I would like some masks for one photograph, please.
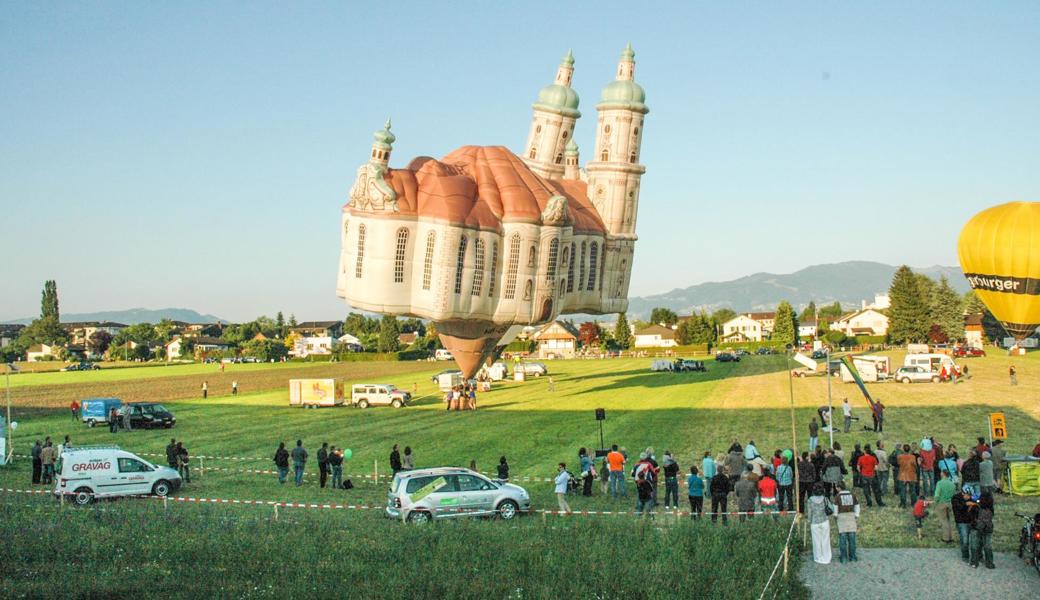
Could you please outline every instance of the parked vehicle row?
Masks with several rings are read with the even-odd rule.
[[[83,371],[100,370],[101,368],[99,364],[88,362],[80,362],[78,363],[74,363],[60,369],[63,372]]]
[[[124,404],[119,398],[90,398],[82,401],[80,407],[80,420],[91,427],[101,424],[107,424],[111,421],[112,409],[116,410],[117,418],[121,420],[129,413],[131,429],[173,428],[176,424],[176,418],[164,405],[157,403],[141,402]]]

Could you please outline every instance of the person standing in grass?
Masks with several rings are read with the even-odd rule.
[[[31,450],[32,468],[32,484],[40,484],[42,475],[42,464],[41,455],[43,447],[39,439],[37,440]]]
[[[991,457],[993,464],[993,468],[996,485],[996,491],[1003,492],[1003,479],[1006,463],[1006,451],[1003,440],[994,440],[991,450]]]
[[[818,445],[818,434],[819,426],[817,422],[815,417],[813,417],[809,425],[809,451],[811,452],[815,450]]]
[[[665,501],[665,511],[670,506],[675,510],[679,510],[678,501],[678,479],[680,468],[670,451],[666,449],[663,462],[663,469],[664,473],[666,490]]]
[[[971,566],[977,568],[981,559],[987,569],[994,569],[993,554],[991,542],[994,529],[994,502],[992,492],[985,491],[980,497],[970,535],[971,539]]]
[[[897,478],[897,486],[900,499],[899,508],[906,508],[916,503],[918,492],[918,470],[917,457],[911,452],[909,444],[903,444],[902,451],[897,458],[898,467]]]
[[[124,429],[128,432],[132,430],[131,411],[131,406],[125,406],[124,409],[122,419]]]
[[[559,510],[564,513],[569,514],[572,512],[566,499],[568,484],[570,476],[566,469],[566,464],[562,462],[558,464],[558,473],[554,480],[555,488],[555,492],[558,500]]]
[[[317,461],[319,469],[319,484],[320,488],[326,488],[329,470],[328,458],[329,456],[328,443],[324,441],[317,453]]]
[[[307,451],[303,447],[302,440],[297,440],[296,447],[293,449],[292,454],[293,463],[295,474],[295,483],[297,487],[301,486],[306,462],[308,455]]]
[[[588,497],[592,497],[592,486],[594,479],[594,473],[593,462],[586,448],[582,446],[579,450],[578,454],[583,486],[582,491],[583,496]]]
[[[280,442],[273,459],[278,473],[279,484],[285,484],[289,469],[289,453],[285,446],[285,442]]]
[[[709,481],[714,477],[717,472],[717,464],[711,455],[710,449],[705,451],[702,458],[700,471],[701,475],[705,481]]]
[[[850,429],[853,418],[851,406],[847,397],[843,399],[842,409],[844,420],[844,424],[843,429],[844,433],[848,433]]]
[[[759,503],[764,513],[770,513],[777,509],[777,495],[778,485],[772,474],[767,471],[763,475],[757,482],[757,490],[759,497]]]
[[[876,448],[874,452],[877,463],[876,467],[878,490],[879,497],[886,494],[890,471],[890,466],[888,462],[888,454],[884,447],[883,440],[877,440]]]
[[[188,451],[184,446],[182,442],[177,442],[177,451],[178,465],[181,477],[184,483],[190,483],[190,472],[189,465],[190,459]]]
[[[868,507],[872,506],[871,494],[873,494],[879,507],[885,506],[881,497],[881,488],[878,481],[876,470],[880,463],[876,455],[868,443],[864,449],[864,453],[860,457],[857,464],[866,501]]]
[[[555,384],[553,376],[549,375],[551,376],[548,376],[548,392],[553,393],[551,392],[555,392]]]
[[[402,468],[400,453],[398,449],[398,444],[393,444],[389,459],[389,464],[393,474],[398,473]],[[320,455],[319,460],[320,462]]]
[[[236,396],[238,392],[238,385],[237,380],[233,380],[231,385],[232,391],[232,396]]]
[[[332,446],[329,451],[327,459],[328,464],[332,472],[332,489],[339,489],[342,485],[342,474],[343,454],[334,446]]]
[[[744,521],[749,515],[745,513],[751,513],[755,511],[756,503],[758,496],[758,491],[752,468],[749,464],[743,477],[742,475],[734,487],[734,491],[737,501],[740,521]]]
[[[613,444],[611,449],[606,458],[609,468],[609,482],[611,496],[615,499],[620,495],[627,499],[627,491],[625,485],[625,457],[618,449],[617,444]]]
[[[165,451],[168,467],[175,469],[177,468],[177,455],[176,450],[177,450],[175,438],[171,438],[170,443],[166,446]]]
[[[698,470],[696,466],[690,466],[690,473],[687,477],[688,498],[690,506],[691,516],[692,519],[700,519],[703,511],[704,481],[698,474]]]
[[[848,464],[853,476],[853,487],[862,487],[862,480],[859,471],[858,461],[860,457],[864,455],[864,453],[860,444],[856,443],[854,446],[854,450],[848,462]]]
[[[78,421],[78,412],[80,407],[78,402],[74,399],[70,405],[71,415],[74,421]]]
[[[972,447],[969,451],[969,458],[962,463],[961,470],[962,480],[964,484],[970,486],[975,494],[981,493],[981,488],[980,483],[981,475],[980,460],[976,449]]]
[[[954,484],[946,471],[941,471],[939,481],[935,486],[933,501],[937,508],[940,523],[941,533],[941,540],[946,543],[952,543],[954,526],[952,500],[956,492]]]
[[[504,481],[509,481],[509,467],[506,456],[501,456],[500,461],[497,467],[497,479]]]
[[[711,497],[711,519],[714,524],[720,513],[721,513],[723,525],[728,523],[727,507],[728,495],[731,490],[730,478],[720,469],[715,476],[710,480],[709,489]]]
[[[838,492],[835,498],[835,518],[839,533],[839,559],[840,563],[859,561],[856,554],[857,521],[860,515],[860,506],[854,494],[841,483],[838,487]]]
[[[918,454],[920,458],[920,478],[922,486],[921,494],[925,496],[931,496],[934,492],[934,470],[937,459],[936,450],[931,439],[927,438],[922,441]]]
[[[402,470],[408,471],[409,470],[414,470],[414,459],[411,447],[409,446],[405,446],[402,464]]]
[[[53,483],[54,471],[54,465],[56,457],[56,452],[54,447],[48,438],[41,450],[42,482],[45,486]]]
[[[778,486],[779,498],[779,505],[778,507],[780,511],[789,510],[794,511],[794,500],[793,496],[794,484],[794,470],[787,456],[786,455],[781,457],[780,465],[776,467],[776,481]]]
[[[744,456],[740,446],[735,442],[731,446],[727,455],[725,463],[725,469],[730,481],[730,487],[733,488],[741,476],[744,470]]]
[[[816,470],[809,456],[809,452],[803,451],[801,458],[797,464],[797,472],[799,484],[798,510],[803,514],[806,512],[806,499],[817,481],[816,474]]]
[[[119,415],[117,410],[114,406],[109,412],[109,418],[108,418],[110,433],[117,433],[119,426]]]
[[[946,448],[944,457],[936,463],[937,464],[940,474],[945,473],[947,477],[955,487],[959,485],[959,472],[956,457],[956,451],[954,446],[951,445]]]
[[[973,499],[973,490],[969,485],[964,485],[959,494],[954,495],[951,499],[951,507],[958,535],[962,560],[967,563],[970,559],[970,546],[971,542],[970,535],[971,527],[974,520],[974,511],[978,508]]]
[[[979,482],[982,493],[988,493],[992,495],[996,488],[996,483],[994,475],[994,466],[992,461],[990,452],[983,452],[981,455],[982,459],[979,463]]]
[[[637,499],[635,510],[637,514],[648,514],[652,517],[656,494],[656,478],[657,472],[650,458],[650,454],[644,451],[640,455],[640,459],[633,468],[632,477],[636,483]]]
[[[747,446],[745,446],[743,456],[745,461],[749,462],[760,455],[755,445],[753,440],[749,440]]]
[[[825,487],[825,493],[832,495],[835,493],[837,485],[842,482],[844,473],[846,475],[846,470],[842,461],[836,454],[834,450],[827,450],[824,465],[824,470],[822,480]]]
[[[202,398],[207,400],[208,396],[208,381],[204,381],[202,385]]]
[[[1017,372],[1016,368],[1013,364],[1009,366],[1009,371],[1010,385],[1017,386]]]
[[[830,528],[829,515],[834,513],[834,505],[828,500],[823,483],[817,483],[813,485],[812,494],[808,500],[806,512],[810,525],[814,561],[818,564],[827,564],[831,563]]]

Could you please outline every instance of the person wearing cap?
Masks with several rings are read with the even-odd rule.
[[[940,521],[942,541],[946,543],[952,543],[954,526],[953,521],[953,510],[951,502],[956,492],[954,484],[947,471],[940,471],[940,481],[936,484],[933,499],[936,506]]]
[[[972,500],[973,488],[969,485],[963,485],[959,494],[955,494],[951,499],[951,506],[958,535],[961,553],[961,557],[964,562],[968,562],[970,557],[969,548],[971,526],[974,520],[974,516],[972,513],[976,506],[975,502]]]
[[[991,452],[986,451],[981,454],[982,459],[979,465],[979,481],[982,493],[988,493],[993,494],[996,489],[996,483],[994,475],[994,465],[991,459]]]

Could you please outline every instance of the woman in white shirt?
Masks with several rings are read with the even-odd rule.
[[[570,514],[571,510],[566,499],[566,495],[570,476],[566,470],[566,465],[562,462],[558,464],[558,474],[555,479],[555,490],[558,500],[560,511]]]

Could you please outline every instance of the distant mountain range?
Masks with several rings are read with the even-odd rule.
[[[681,315],[701,310],[710,312],[727,307],[737,311],[764,311],[774,309],[781,300],[788,300],[798,311],[812,300],[818,306],[838,301],[848,308],[858,307],[865,300],[872,303],[875,295],[889,290],[893,276],[898,267],[870,261],[851,261],[847,262],[810,266],[790,274],[758,273],[727,282],[709,282],[650,296],[630,298],[628,318],[647,318],[654,307],[670,308]],[[960,268],[945,266],[912,269],[937,280],[944,274],[954,289],[962,293],[968,291],[969,287]]]
[[[61,322],[69,322],[110,321],[130,325],[144,322],[155,323],[165,319],[190,323],[214,323],[218,321],[227,324],[227,320],[213,315],[201,314],[194,310],[181,308],[148,309],[142,308],[132,308],[132,309],[86,313],[61,313]],[[5,322],[13,324],[28,324],[36,317],[28,317]]]

